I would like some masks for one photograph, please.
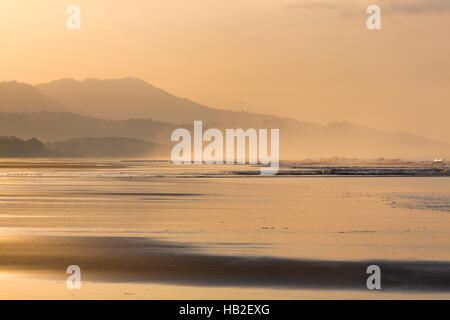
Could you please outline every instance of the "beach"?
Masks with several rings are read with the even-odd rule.
[[[411,170],[400,167],[393,173],[375,166],[380,175],[351,166],[353,174],[323,170],[306,175],[288,171],[305,171],[305,166],[285,168],[286,174],[265,177],[249,174],[260,169],[249,166],[176,166],[166,161],[45,159],[37,160],[0,161],[0,266],[1,298],[165,299],[196,298],[233,299],[363,298],[450,298],[450,178],[444,174],[424,173],[424,168]],[[80,290],[66,289],[66,269],[70,264],[81,268],[82,286]],[[367,266],[380,265],[382,290],[367,290]]]

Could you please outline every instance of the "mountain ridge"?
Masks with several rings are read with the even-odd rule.
[[[437,156],[450,156],[450,145],[428,139],[424,137],[405,134],[392,133],[346,123],[340,123],[340,125],[303,127],[301,124],[280,130],[280,153],[282,158],[314,158],[335,156],[364,158],[383,157],[418,158],[433,158]],[[171,143],[170,137],[173,130],[182,127],[192,131],[192,124],[179,125],[155,121],[149,119],[113,120],[100,119],[69,113],[42,112],[21,114],[0,112],[0,135],[14,135],[24,139],[34,137],[47,142],[89,137],[95,138],[110,137],[121,137],[145,140],[167,146],[167,156],[168,158]],[[205,127],[211,127],[208,123],[204,122]]]
[[[228,122],[254,123],[259,124],[269,121],[273,123],[278,121],[308,124],[298,120],[266,114],[261,114],[242,111],[232,111],[209,107],[186,98],[178,97],[166,91],[137,78],[127,77],[116,79],[96,79],[90,78],[83,80],[77,80],[68,78],[36,85],[43,93],[59,101],[72,112],[93,117],[114,120],[125,120],[133,118],[150,119],[158,121],[180,124],[189,123],[195,120],[202,120],[209,123]],[[127,114],[123,113],[125,107]],[[139,100],[135,96],[139,94]]]
[[[37,86],[32,90],[30,85],[14,83],[17,90],[9,94],[9,99],[19,101],[31,101],[25,112],[4,112],[0,102],[0,134],[16,136],[27,139],[35,137],[47,142],[81,138],[121,137],[144,140],[169,146],[171,132],[179,127],[192,129],[193,120],[202,120],[205,127],[222,129],[233,128],[275,128],[280,129],[280,151],[282,156],[299,158],[312,157],[328,157],[333,156],[366,158],[375,157],[393,157],[424,158],[450,156],[450,144],[407,133],[394,133],[347,122],[333,122],[323,125],[274,116],[216,109],[204,106],[184,98],[179,98],[142,80],[134,78],[123,78],[110,80],[88,79],[80,81],[72,79],[58,80]],[[32,91],[37,101],[33,106],[33,99],[29,98],[24,100],[18,93],[22,88],[25,93]],[[48,111],[48,105],[57,106],[57,111]],[[121,115],[118,120],[110,115],[115,113]],[[0,91],[6,87],[5,83],[0,83]],[[87,113],[98,114],[93,116]]]
[[[86,137],[82,138],[77,138],[45,144],[49,149],[68,154],[78,154],[85,157],[102,158],[127,158],[131,157],[138,158],[156,157],[164,155],[165,148],[162,145],[141,139],[137,139],[122,137]]]
[[[36,111],[36,107],[40,111],[52,111],[61,112],[68,110],[55,99],[44,94],[37,88],[31,85],[14,81],[4,81],[0,83],[0,111],[13,112],[32,112]]]

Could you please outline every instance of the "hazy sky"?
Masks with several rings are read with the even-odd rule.
[[[114,78],[128,76],[139,77],[169,92],[213,107],[273,114],[321,123],[346,120],[378,128],[421,134],[450,143],[450,0],[222,0],[0,0],[0,80],[16,80],[33,84],[63,78]],[[382,31],[369,31],[366,27],[366,7],[372,4],[380,5],[382,12]],[[72,4],[80,5],[82,12],[81,30],[69,31],[66,27],[67,7]]]

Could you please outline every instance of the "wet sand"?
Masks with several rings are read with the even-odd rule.
[[[39,274],[43,277],[56,277],[63,274],[68,265],[77,265],[82,269],[84,281],[122,282],[126,281],[201,286],[250,287],[301,289],[341,289],[366,290],[366,267],[374,264],[381,267],[383,278],[383,290],[415,292],[426,291],[450,293],[450,262],[386,260],[352,261],[291,259],[272,257],[252,257],[199,254],[187,245],[152,240],[144,238],[114,237],[67,237],[53,236],[49,237],[22,237],[0,242],[1,268],[5,273],[17,271]]]
[[[236,176],[216,177],[225,169],[216,167],[212,173],[198,167],[177,167],[161,163],[132,163],[125,164],[95,165],[88,168],[39,166],[29,169],[9,167],[0,178],[0,280],[4,286],[0,291],[0,298],[12,298],[23,292],[25,298],[42,297],[44,288],[52,298],[133,298],[125,293],[133,292],[134,298],[191,298],[182,294],[189,292],[200,298],[359,298],[410,298],[425,297],[450,298],[450,230],[449,201],[450,179],[446,177],[266,177]],[[380,265],[382,272],[382,292],[373,293],[366,288],[366,267],[372,264]],[[81,266],[83,289],[64,291],[67,265]],[[8,291],[13,280],[18,284],[16,289]],[[156,287],[161,295],[147,289]]]

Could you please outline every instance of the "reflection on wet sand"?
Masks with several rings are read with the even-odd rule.
[[[185,285],[254,287],[272,287],[292,289],[366,289],[367,267],[374,264],[380,266],[382,271],[383,287],[384,291],[405,291],[409,292],[426,291],[450,292],[450,262],[385,260],[355,261],[288,259],[272,257],[251,257],[198,254],[194,248],[187,245],[153,240],[145,238],[115,237],[70,237],[49,236],[45,237],[25,237],[4,239],[0,242],[1,268],[7,271],[36,272],[57,278],[62,275],[69,265],[78,265],[82,269],[84,281],[96,281],[119,282],[130,281]]]
[[[440,177],[298,176],[259,177],[233,174],[237,167],[217,166],[174,166],[165,162],[106,161],[79,163],[60,160],[52,168],[50,160],[28,167],[6,162],[0,173],[0,273],[5,274],[18,273],[31,280],[20,286],[31,296],[38,296],[43,281],[66,281],[66,266],[76,264],[82,268],[83,279],[89,286],[109,288],[120,282],[123,292],[138,290],[135,284],[140,284],[139,297],[159,297],[145,289],[151,286],[175,286],[173,297],[182,298],[183,286],[194,286],[198,297],[222,297],[218,288],[225,290],[234,298],[249,298],[247,290],[259,289],[251,297],[258,298],[258,292],[266,292],[265,297],[280,297],[293,298],[312,289],[319,297],[331,290],[340,298],[365,296],[368,264],[379,264],[382,271],[382,293],[401,295],[414,293],[443,297],[449,295],[450,231],[449,201],[450,179],[444,176]],[[4,287],[14,288],[7,275],[2,278]],[[91,298],[94,291],[108,298],[108,292],[94,290],[83,297]],[[14,297],[5,289],[0,289],[0,297]],[[66,297],[64,292],[54,291],[53,297]],[[256,169],[241,166],[242,173]]]

